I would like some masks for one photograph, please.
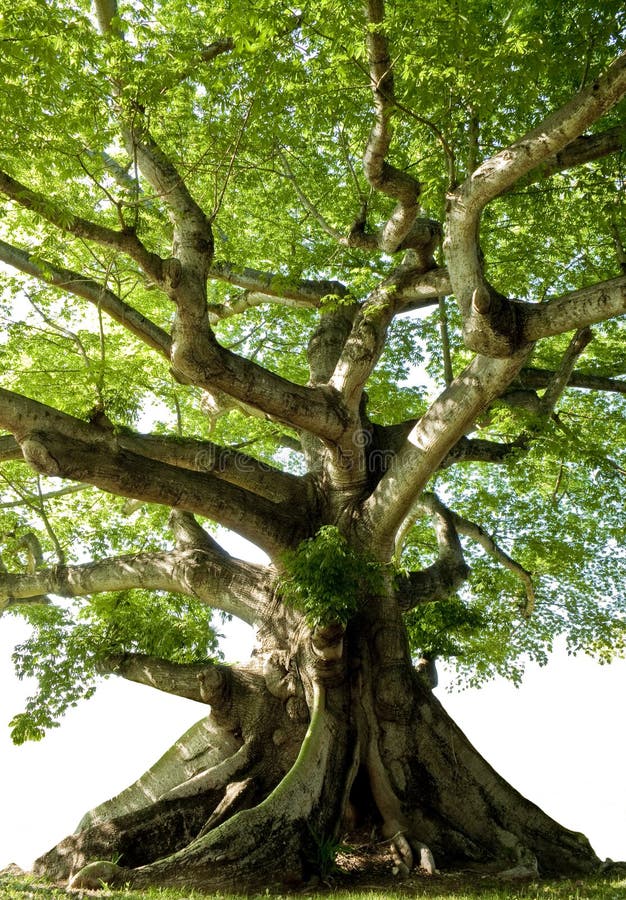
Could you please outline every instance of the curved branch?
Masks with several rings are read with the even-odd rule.
[[[405,446],[397,455],[370,498],[364,504],[364,513],[373,533],[372,543],[383,555],[389,552],[396,533],[428,481],[454,446],[470,429],[478,416],[495,398],[499,396],[516,376],[527,357],[528,351],[523,351],[507,359],[494,359],[478,356],[442,393],[414,427]]]
[[[308,279],[292,280],[282,275],[239,266],[229,261],[214,261],[208,273],[209,279],[228,283],[243,289],[244,293],[239,297],[225,304],[210,304],[209,309],[211,316],[218,320],[231,315],[240,314],[250,307],[269,302],[279,303],[288,306],[315,309],[321,308],[325,299],[346,299],[350,297],[350,289],[339,281],[322,279],[316,280]],[[421,266],[414,267],[409,264],[399,267],[389,277],[389,282],[394,284],[398,305],[398,311],[404,313],[436,303],[438,298],[452,293],[447,268],[436,267],[424,272]]]
[[[13,267],[48,284],[86,300],[102,310],[146,344],[156,350],[165,357],[169,358],[171,343],[169,335],[138,311],[122,300],[113,292],[99,283],[70,270],[52,264],[0,240],[0,260]]]
[[[419,605],[444,600],[459,589],[468,578],[470,570],[464,559],[463,551],[458,535],[458,528],[454,515],[440,500],[434,493],[424,494],[417,505],[417,509],[427,513],[432,517],[439,549],[437,561],[420,571],[411,573],[400,581],[398,602],[404,612]],[[410,528],[415,515],[411,515],[407,524]]]
[[[164,659],[136,653],[128,653],[109,657],[100,664],[100,671],[113,674],[160,690],[210,705],[212,709],[212,719],[216,724],[226,726],[231,732],[239,732],[245,738],[250,725],[249,708],[255,694],[261,694],[268,700],[268,693],[263,676],[245,667],[236,667],[217,663],[177,664]]]
[[[565,149],[589,127],[613,107],[626,94],[626,52],[620,55],[597,79],[574,96],[569,102],[546,117],[541,123],[511,145],[481,164],[464,184],[462,193],[472,209],[483,207],[531,170]]]
[[[349,416],[338,393],[324,385],[312,387],[300,385],[270,371],[259,365],[220,346],[210,330],[206,310],[198,316],[189,314],[189,309],[182,312],[179,308],[172,349],[173,372],[184,382],[190,382],[211,392],[215,388],[278,421],[297,429],[301,429],[333,442],[338,441],[345,430]]]
[[[193,472],[143,457],[112,445],[104,460],[101,447],[96,444],[70,439],[57,433],[36,431],[18,437],[26,460],[35,469],[45,474],[86,482],[117,495],[183,509],[212,519],[248,538],[272,555],[290,546],[294,535],[306,528],[290,505],[274,503],[208,474]]]
[[[461,516],[455,512],[450,511],[453,523],[458,532],[465,535],[478,543],[494,559],[510,571],[523,583],[527,599],[523,615],[528,618],[532,614],[535,604],[535,595],[532,574],[505,552],[496,542],[493,537],[484,530],[480,525]]]
[[[363,159],[364,170],[367,180],[374,189],[396,200],[397,204],[390,218],[381,229],[377,237],[377,246],[385,252],[395,252],[408,235],[418,215],[421,185],[415,178],[391,165],[386,159],[391,144],[392,132],[390,121],[395,104],[393,71],[386,37],[383,30],[384,14],[384,0],[367,0],[365,7],[366,19],[366,42],[370,74],[370,85],[373,93],[376,121],[370,133]]]
[[[329,378],[329,384],[341,394],[348,409],[353,413],[357,411],[360,403],[363,389],[377,362],[383,349],[388,328],[394,316],[398,313],[431,305],[444,293],[449,284],[445,269],[436,269],[424,274],[420,267],[414,268],[409,265],[400,265],[374,289],[360,307],[354,318],[352,328],[336,363],[334,371]]]
[[[52,199],[28,188],[7,174],[0,171],[0,192],[24,208],[32,211],[57,227],[63,232],[94,242],[100,245],[113,247],[124,253],[134,260],[145,274],[157,285],[161,285],[163,276],[163,260],[158,255],[147,250],[132,229],[116,230],[68,213],[67,209],[58,207]]]
[[[191,513],[176,509],[172,509],[168,520],[168,524],[175,540],[176,548],[180,550],[193,549],[205,550],[210,553],[217,554],[225,559],[230,559],[230,554],[216,541],[209,534],[197,521]]]
[[[190,379],[208,390],[218,387],[230,396],[242,399],[262,412],[288,424],[306,428],[330,439],[336,439],[343,430],[345,417],[334,394],[322,388],[316,390],[292,383],[233,353],[210,341],[208,318],[203,326],[205,339],[192,327],[193,343],[202,342],[202,355],[207,355],[207,347],[211,348],[208,360],[197,359],[187,370]],[[79,274],[43,261],[33,259],[31,255],[0,240],[0,260],[29,275],[89,301],[166,358],[170,359],[172,342],[168,334],[107,288]],[[337,282],[305,282],[294,293],[300,292],[301,301],[312,305],[316,295],[318,306],[322,297],[331,294],[346,294],[347,290]],[[230,277],[228,265],[224,263],[223,280],[236,280]],[[251,270],[243,270],[241,281],[247,280]],[[180,349],[179,364],[185,352]],[[274,278],[279,282],[279,276],[268,276]],[[188,380],[180,373],[181,380]],[[270,284],[266,290],[274,290]],[[431,288],[425,288],[427,296]],[[253,277],[263,274],[254,272]]]
[[[442,461],[441,469],[459,462],[474,461],[493,463],[504,463],[514,453],[526,452],[529,448],[531,440],[541,429],[541,421],[546,421],[552,413],[564,390],[569,386],[580,386],[573,384],[577,377],[573,372],[574,367],[592,337],[590,330],[586,327],[576,332],[563,356],[558,371],[523,369],[516,380],[526,386],[526,374],[538,371],[544,373],[539,384],[535,377],[533,386],[547,388],[541,399],[532,391],[514,389],[500,397],[503,401],[518,406],[523,406],[539,417],[538,424],[532,429],[521,434],[513,442],[501,443],[475,438],[462,437]],[[622,388],[626,394],[626,382]],[[612,383],[622,385],[621,381]]]
[[[124,137],[130,146],[141,172],[168,210],[174,225],[174,258],[163,269],[162,276],[172,297],[196,310],[203,307],[206,301],[205,283],[213,252],[213,237],[210,219],[193,197],[173,162],[154,139],[148,128],[144,109],[136,103],[131,121],[124,121],[122,110],[117,111]],[[96,0],[96,9],[100,31],[108,40],[115,35],[118,39],[125,40],[119,19],[116,0]],[[118,94],[122,84],[116,84]]]
[[[329,383],[336,390],[341,394],[348,409],[353,413],[357,411],[360,403],[363,388],[383,350],[388,327],[392,320],[397,308],[394,277],[383,281],[369,296],[355,317],[351,331],[346,341]]]
[[[335,440],[344,432],[346,415],[335,393],[322,387],[308,388],[293,383],[220,346],[210,328],[206,286],[213,258],[214,247],[211,220],[192,196],[174,164],[152,137],[144,120],[143,110],[137,109],[131,128],[123,127],[133,146],[140,170],[167,207],[174,225],[173,259],[169,261],[164,275],[169,295],[176,305],[171,354],[172,370],[179,379],[210,390],[216,388],[278,420],[296,428],[302,428],[328,440]],[[110,33],[115,12],[114,5],[102,0],[99,15],[103,32]]]
[[[623,53],[601,76],[521,138],[480,165],[463,184],[449,195],[448,220],[448,233],[444,244],[452,286],[464,320],[465,342],[471,349],[494,356],[506,356],[521,348],[538,331],[525,327],[526,316],[535,317],[531,305],[512,303],[497,293],[485,280],[479,246],[479,227],[482,210],[489,202],[512,186],[533,169],[564,149],[618,102],[626,92],[626,53]],[[564,331],[597,321],[584,319],[559,330]],[[556,332],[543,330],[538,336]]]

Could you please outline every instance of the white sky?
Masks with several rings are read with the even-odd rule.
[[[626,860],[626,718],[624,711],[626,660],[603,667],[584,657],[571,658],[561,651],[546,668],[531,667],[520,690],[500,680],[481,689],[448,694],[441,687],[436,691],[443,704],[490,763],[526,796],[567,827],[586,833],[599,857]],[[21,709],[30,688],[15,678],[10,659],[12,646],[26,635],[23,623],[6,615],[0,623],[0,869],[12,862],[29,869],[33,859],[75,829],[84,812],[123,789],[143,773],[188,727],[204,715],[207,707],[119,679],[109,678],[93,699],[68,712],[60,728],[53,730],[42,742],[13,747],[6,722]],[[251,631],[243,624],[231,634],[225,649],[230,660],[247,660],[251,644]]]

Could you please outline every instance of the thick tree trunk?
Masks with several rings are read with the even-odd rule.
[[[507,868],[536,860],[539,874],[546,876],[591,872],[598,867],[599,861],[584,835],[567,830],[552,819],[499,776],[468,740],[424,683],[417,685],[414,723],[414,751],[408,761],[409,774],[404,799],[413,832],[419,835],[431,848],[439,865],[447,867],[472,862],[484,864],[489,862]]]
[[[205,720],[195,726],[136,784],[84,817],[80,829],[36,862],[36,871],[83,887],[96,886],[103,880],[113,884],[195,886],[207,889],[250,888],[273,883],[300,884],[324,869],[332,846],[341,836],[346,823],[366,819],[390,843],[397,866],[434,870],[433,853],[439,868],[476,864],[503,871],[522,865],[548,875],[590,872],[600,864],[586,839],[561,827],[499,777],[463,735],[410,662],[405,631],[392,604],[379,598],[376,617],[366,613],[347,628],[343,654],[308,666],[315,676],[285,690],[273,664],[264,666],[265,680],[275,703],[243,733]],[[294,698],[299,690],[310,710],[309,730],[302,714],[294,716]],[[93,862],[118,858],[119,864]]]

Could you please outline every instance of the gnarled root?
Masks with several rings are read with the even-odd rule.
[[[411,831],[427,842],[441,863],[451,866],[473,862],[506,870],[523,866],[527,873],[535,867],[544,877],[596,871],[599,861],[586,838],[561,826],[499,776],[471,744],[430,691],[415,677],[417,700],[412,724],[414,744],[407,768],[408,776],[402,804]]]
[[[302,883],[318,864],[319,847],[326,835],[333,835],[346,799],[342,790],[347,781],[347,773],[353,769],[353,744],[350,740],[345,705],[327,703],[325,689],[314,685],[314,699],[310,725],[295,763],[275,789],[258,805],[243,810],[197,837],[177,852],[149,864],[134,868],[98,864],[86,866],[71,880],[74,887],[90,887],[96,879],[114,885],[129,884],[134,887],[153,885],[178,886],[191,883],[203,889],[247,888],[264,883]],[[245,781],[239,790],[232,785],[225,791],[222,806],[212,813],[221,820],[232,811],[232,804],[250,788]],[[193,798],[179,798],[176,802],[188,801]]]

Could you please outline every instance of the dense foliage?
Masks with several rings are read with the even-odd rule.
[[[174,309],[130,257],[82,227],[83,219],[141,240],[149,252],[170,257],[172,235],[166,197],[156,195],[120,136],[119,121],[141,118],[212,221],[217,250],[208,302],[216,334],[222,345],[301,385],[308,380],[307,342],[320,314],[363,299],[400,260],[341,241],[364,209],[370,227],[388,217],[394,202],[369,186],[360,162],[373,121],[361,3],[326,0],[297,9],[282,1],[122,3],[105,42],[87,0],[1,2],[0,169],[21,188],[2,188],[1,216],[0,375],[2,386],[84,420],[103,417],[116,434],[144,431],[210,440],[296,474],[305,470],[295,431],[236,400],[177,381],[162,355],[109,316],[96,294],[109,292],[167,332]],[[464,520],[479,525],[518,566],[511,569],[470,538],[463,538],[472,578],[458,596],[407,614],[415,652],[456,659],[462,676],[477,683],[497,673],[518,679],[528,658],[543,662],[560,634],[570,650],[607,660],[626,649],[626,557],[623,520],[626,478],[626,348],[623,317],[597,324],[575,371],[598,379],[599,390],[566,388],[548,417],[533,384],[518,384],[475,424],[474,437],[517,446],[499,463],[466,462],[441,468],[428,485]],[[384,26],[396,67],[391,163],[421,180],[421,215],[443,220],[447,190],[587,84],[623,49],[626,17],[620,0],[538,3],[529,0],[389,2]],[[490,282],[508,296],[537,302],[625,273],[624,149],[585,164],[552,172],[535,171],[485,208],[480,244]],[[11,605],[8,610],[31,621],[34,635],[16,650],[17,674],[38,676],[42,692],[15,721],[15,739],[37,738],[75,701],[91,693],[100,652],[141,651],[176,661],[200,660],[216,654],[215,635],[202,608],[173,595],[130,591],[39,606]],[[19,460],[8,459],[1,468],[0,529],[3,571],[22,572],[125,553],[157,552],[170,544],[163,507],[36,474]],[[370,422],[389,426],[418,416],[469,360],[453,298],[396,317],[366,389]],[[291,574],[312,623],[353,614],[362,563],[335,540],[340,559],[318,563],[310,540],[291,556]],[[417,513],[396,554],[398,570],[429,565],[437,551],[429,517]],[[527,366],[557,372],[571,336],[559,335],[539,341]],[[328,291],[312,306],[288,300],[303,279],[329,281]],[[592,127],[596,134],[625,125],[623,101]],[[330,589],[303,586],[304,568]],[[211,58],[205,51],[221,39],[229,46]],[[80,284],[97,297],[82,298]]]

